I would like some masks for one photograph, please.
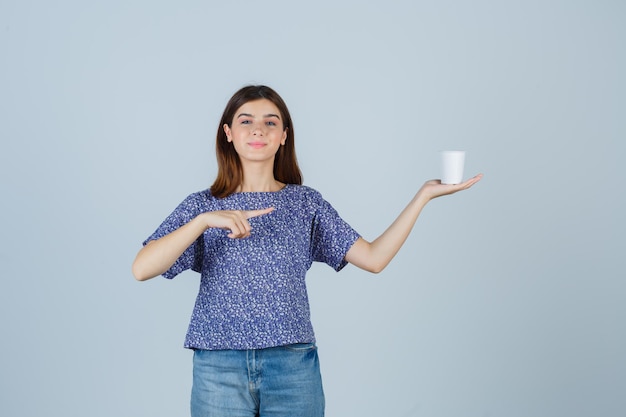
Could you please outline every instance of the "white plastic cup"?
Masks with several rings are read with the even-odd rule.
[[[463,181],[463,177],[465,157],[465,151],[441,151],[441,165],[442,169],[441,184],[458,184]]]

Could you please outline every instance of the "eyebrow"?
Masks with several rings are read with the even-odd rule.
[[[279,119],[280,121],[280,116],[275,114],[266,114],[262,117],[266,118],[275,117]],[[247,113],[242,113],[238,115],[237,118],[242,117],[255,117],[251,114]]]

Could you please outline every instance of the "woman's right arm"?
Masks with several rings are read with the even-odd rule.
[[[207,228],[207,224],[203,213],[176,230],[164,236],[159,239],[148,242],[138,253],[132,265],[132,272],[135,278],[140,281],[144,281],[162,274],[169,269],[182,254]]]
[[[137,280],[144,281],[153,278],[166,272],[191,244],[207,229],[213,227],[229,230],[228,238],[244,238],[249,236],[251,228],[247,219],[272,212],[273,207],[260,210],[240,211],[216,211],[202,213],[176,230],[156,240],[150,241],[139,251],[132,265],[132,273]]]

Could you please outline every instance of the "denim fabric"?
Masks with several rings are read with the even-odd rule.
[[[251,350],[195,350],[193,362],[193,385],[191,399],[191,417],[323,417],[325,405],[317,349],[314,344],[306,343],[272,348]]]

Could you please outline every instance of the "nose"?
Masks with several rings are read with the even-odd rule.
[[[254,123],[252,126],[252,134],[258,136],[263,136],[264,133],[263,128],[263,124],[261,123]]]

